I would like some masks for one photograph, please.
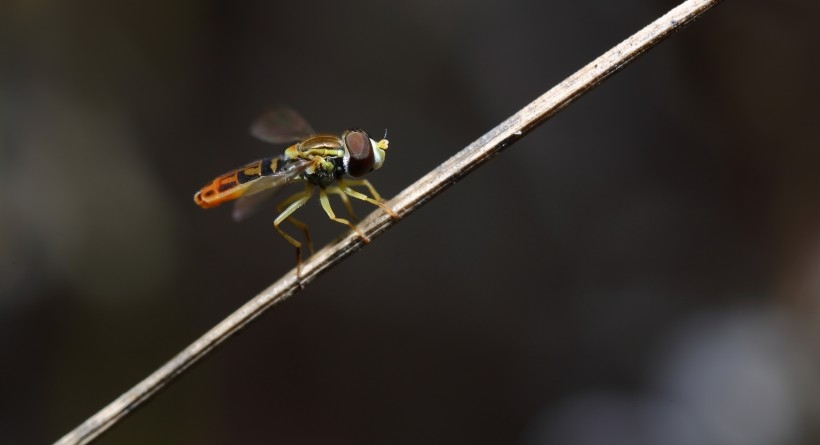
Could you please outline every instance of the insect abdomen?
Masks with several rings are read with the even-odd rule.
[[[235,170],[222,175],[207,184],[193,196],[196,204],[203,208],[208,208],[216,206],[224,202],[238,198],[243,195],[248,187],[253,181],[262,177],[272,175],[283,170],[287,159],[283,156],[267,158],[254,162]]]

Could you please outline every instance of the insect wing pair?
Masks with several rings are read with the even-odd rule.
[[[292,183],[305,171],[310,162],[304,159],[289,160],[281,159],[277,161],[287,163],[276,173],[261,177],[250,185],[247,191],[235,202],[232,216],[235,221],[240,221],[251,215],[260,204],[273,198],[283,190],[285,185]],[[307,121],[300,115],[292,109],[284,107],[277,107],[261,115],[252,125],[250,131],[252,135],[263,141],[275,144],[284,144],[306,139],[315,132]]]

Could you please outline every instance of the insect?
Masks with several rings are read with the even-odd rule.
[[[211,208],[228,201],[234,201],[233,219],[239,221],[250,215],[258,204],[278,194],[286,185],[298,182],[304,182],[304,189],[281,201],[275,208],[279,214],[273,222],[274,228],[284,239],[296,248],[297,262],[297,277],[301,277],[302,243],[284,231],[279,225],[286,220],[302,231],[312,254],[313,248],[307,225],[292,217],[293,213],[306,203],[317,188],[320,204],[330,219],[347,226],[357,233],[365,243],[370,241],[347,219],[337,217],[331,207],[328,195],[333,194],[340,197],[350,215],[355,217],[348,196],[379,206],[394,218],[396,214],[382,202],[381,198],[369,181],[359,178],[383,165],[388,144],[386,137],[378,141],[371,139],[365,131],[358,129],[345,130],[340,136],[329,134],[316,134],[304,118],[289,108],[277,107],[261,115],[251,127],[251,133],[261,140],[272,143],[296,143],[286,148],[282,154],[256,161],[217,177],[194,194],[194,202],[203,208]],[[371,197],[355,190],[354,185],[366,188]]]

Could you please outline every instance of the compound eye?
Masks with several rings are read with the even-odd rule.
[[[347,172],[350,176],[357,177],[362,176],[369,172],[373,169],[375,160],[370,138],[365,132],[358,130],[354,130],[348,132],[345,136],[345,143],[349,156],[347,168]]]

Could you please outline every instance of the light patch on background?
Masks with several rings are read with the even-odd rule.
[[[4,155],[9,162],[3,167],[6,208],[0,244],[11,247],[0,252],[0,264],[14,264],[7,277],[21,285],[33,286],[31,276],[50,277],[34,281],[36,286],[68,284],[78,295],[99,301],[117,304],[136,298],[148,299],[164,286],[173,270],[177,255],[172,235],[173,218],[160,184],[140,156],[140,148],[125,124],[128,120],[116,106],[88,104],[57,89],[40,85],[24,99],[14,132],[14,149]],[[1,291],[9,298],[29,294],[23,289],[8,283]]]
[[[810,429],[809,425],[817,422],[817,409],[813,405],[818,393],[818,365],[811,346],[801,340],[797,319],[787,312],[772,307],[756,308],[736,307],[725,312],[695,317],[679,329],[672,331],[661,347],[660,361],[654,372],[655,387],[632,392],[608,390],[580,392],[569,396],[534,416],[522,442],[526,444],[574,444],[578,445],[617,444],[669,444],[692,445],[708,443],[731,445],[802,443],[801,433]]]

